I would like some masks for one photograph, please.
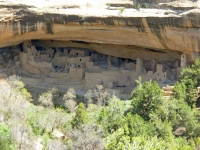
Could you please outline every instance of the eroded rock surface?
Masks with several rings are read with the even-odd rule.
[[[144,54],[150,50],[156,52],[159,56],[159,52],[166,53],[165,57],[177,57],[177,54],[185,53],[189,55],[190,60],[194,60],[199,55],[200,49],[200,16],[199,2],[184,2],[184,4],[174,3],[159,4],[161,0],[154,4],[159,7],[163,7],[159,9],[151,9],[152,3],[148,3],[149,8],[141,8],[139,12],[135,9],[137,4],[142,2],[136,0],[132,1],[127,0],[123,1],[104,0],[99,2],[88,0],[82,1],[76,0],[72,2],[57,0],[42,0],[38,1],[12,0],[2,0],[0,4],[2,6],[0,10],[1,14],[0,21],[1,26],[0,35],[0,47],[15,45],[27,40],[36,39],[43,39],[69,41],[75,41],[82,42],[82,47],[86,46],[90,43],[112,44],[119,45],[120,49],[112,50],[99,47],[98,51],[105,54],[132,59],[134,54],[139,52]],[[166,10],[170,5],[174,9]]]
[[[12,0],[2,0],[0,3],[0,27],[0,50],[2,54],[0,63],[1,67],[1,76],[5,77],[14,74],[19,75],[26,84],[38,86],[55,85],[63,88],[68,88],[72,87],[76,89],[86,90],[95,88],[96,84],[103,85],[111,93],[127,98],[134,86],[136,79],[140,76],[145,80],[154,79],[161,83],[166,82],[173,83],[178,77],[181,70],[200,56],[200,1],[193,2],[189,1],[182,3],[159,0],[154,3],[150,0],[148,1],[132,0],[121,1],[107,0],[98,1],[87,0],[83,1],[77,0],[66,2],[59,0],[42,0],[38,1]]]

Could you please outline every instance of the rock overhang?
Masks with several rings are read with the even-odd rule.
[[[30,40],[34,39],[41,40],[81,41],[89,43],[112,44],[137,47],[145,53],[145,49],[152,49],[156,51],[161,51],[166,53],[175,55],[183,53],[188,54],[193,62],[193,55],[199,54],[200,48],[200,36],[199,31],[200,24],[199,13],[199,9],[193,9],[193,10],[177,12],[172,10],[166,12],[166,10],[160,9],[142,9],[138,11],[132,8],[128,8],[121,14],[117,14],[120,8],[116,8],[116,10],[110,10],[104,7],[102,3],[100,7],[86,6],[81,3],[79,7],[73,7],[72,4],[65,5],[63,4],[53,6],[54,3],[49,3],[42,1],[46,6],[41,8],[34,3],[26,3],[22,4],[11,1],[11,5],[5,4],[1,6],[4,8],[11,9],[10,17],[5,18],[1,17],[1,22],[0,47],[16,45],[26,40]],[[75,1],[73,6],[79,1]],[[122,55],[122,57],[127,57],[127,55]],[[110,55],[116,55],[115,53]]]

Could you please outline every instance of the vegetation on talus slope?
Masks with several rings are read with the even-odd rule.
[[[193,65],[183,70],[179,81],[176,82],[172,97],[167,99],[162,96],[163,94],[157,82],[154,81],[142,82],[140,78],[136,81],[138,86],[133,90],[131,99],[127,101],[123,101],[113,96],[111,96],[100,86],[93,90],[88,91],[84,97],[77,96],[73,89],[63,92],[55,88],[49,90],[39,96],[38,103],[33,105],[30,93],[26,90],[25,86],[18,78],[13,76],[7,81],[4,80],[0,81],[0,150],[31,149],[35,149],[38,145],[36,144],[42,144],[44,150],[48,149],[52,150],[54,149],[63,150],[67,149],[76,150],[134,150],[143,149],[147,150],[162,149],[173,150],[177,149],[184,150],[193,150],[200,149],[200,121],[199,123],[200,114],[197,109],[199,101],[199,97],[197,89],[200,81],[200,60],[197,60]],[[62,101],[62,106],[55,103],[57,100]],[[40,138],[41,142],[36,143]],[[61,134],[55,134],[56,132]]]

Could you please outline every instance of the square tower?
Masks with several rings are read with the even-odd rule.
[[[157,61],[153,59],[152,61],[151,59],[151,66],[150,64],[151,71],[156,72],[156,67]]]
[[[143,73],[144,71],[144,64],[142,59],[137,58],[136,61],[136,72],[139,73]]]
[[[157,64],[156,67],[156,72],[164,72],[165,70],[165,68],[163,64]]]
[[[182,54],[181,57],[181,67],[186,67],[188,63],[188,56],[186,54]]]

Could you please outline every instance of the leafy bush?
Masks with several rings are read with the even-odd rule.
[[[78,106],[77,111],[76,109],[76,114],[71,123],[73,128],[79,128],[82,124],[86,124],[88,121],[88,115],[86,111],[86,109],[83,103],[80,103]]]
[[[41,95],[40,95],[38,100],[39,104],[40,104],[46,107],[50,107],[50,108],[54,107],[54,105],[55,99],[59,97],[60,95],[60,93],[58,89],[54,88],[53,88],[49,90]]]
[[[114,96],[108,101],[108,105],[104,107],[102,107],[101,112],[100,110],[99,116],[97,120],[99,124],[103,127],[106,133],[110,133],[117,130],[119,128],[123,126],[124,118],[125,106],[124,102],[118,99]]]
[[[122,128],[119,128],[119,129],[112,134],[111,134],[106,137],[106,141],[105,150],[126,150],[124,149],[128,150],[132,150],[131,138],[130,137],[126,135],[126,131]]]
[[[173,150],[177,149],[184,150],[192,150],[196,143],[195,142],[194,146],[189,145],[189,144],[185,138],[178,138],[172,139],[172,140],[167,142],[167,141],[157,137],[158,136],[148,136],[150,137],[143,136],[139,136],[131,137],[126,135],[126,130],[122,128],[120,128],[112,134],[106,137],[106,141],[105,150],[125,150],[123,149],[130,150],[136,150],[134,149],[141,150],[154,150],[166,149]]]
[[[85,126],[80,126],[80,129],[75,129],[70,132],[70,140],[71,138],[70,148],[73,150],[90,150],[94,149],[103,150],[104,148],[104,139],[101,139],[100,135],[99,134],[99,129],[96,128],[96,126],[89,125]]]
[[[58,108],[56,109],[50,109],[33,106],[28,111],[27,115],[27,119],[29,123],[32,128],[34,133],[37,135],[42,135],[45,133],[51,133],[55,128],[60,129],[62,130],[64,127],[66,123],[70,118],[66,113],[64,110]]]
[[[136,8],[138,11],[140,10],[141,6],[139,3]]]
[[[143,118],[136,114],[137,115],[133,115],[130,113],[128,113],[126,117],[125,128],[127,128],[126,131],[129,131],[125,133],[131,137],[134,137],[139,135],[142,136],[152,136],[156,134],[156,129],[155,129],[153,124],[151,123],[145,122],[143,119]]]
[[[196,104],[196,102],[199,96],[198,95],[197,88],[200,84],[200,59],[197,59],[194,64],[182,70],[184,71],[181,72],[180,79],[181,81],[176,83],[174,87],[173,94],[174,98],[179,99],[181,98],[185,100],[188,104],[190,106],[193,108],[195,108]]]
[[[74,89],[73,88],[69,88],[66,93],[63,97],[63,100],[74,100],[76,97],[76,93]]]
[[[89,104],[93,103],[98,105],[99,107],[103,105],[103,106],[107,105],[108,101],[109,100],[111,96],[110,95],[104,88],[102,85],[96,85],[96,88],[92,90],[88,90],[85,96],[85,97],[87,100],[87,104]]]
[[[32,100],[32,96],[25,87],[25,84],[22,82],[20,77],[13,75],[14,76],[10,76],[9,79],[9,83],[11,87],[12,91],[19,95],[21,94],[22,97],[26,100],[30,101]]]
[[[85,95],[84,96],[84,97],[87,101],[87,105],[94,103],[93,102],[93,90],[91,90],[89,89]]]
[[[149,120],[150,118],[150,114],[156,111],[162,104],[163,99],[162,95],[162,91],[159,86],[159,84],[155,81],[151,81],[142,83],[141,79],[137,81],[138,85],[134,91],[132,93],[132,99],[131,97],[132,103],[132,109],[133,113],[135,113],[142,116],[145,120]]]
[[[11,136],[11,130],[9,126],[3,123],[0,123],[0,149],[3,150],[13,150],[17,149],[17,144],[16,146],[15,142],[12,141]]]
[[[69,88],[67,92],[63,97],[64,102],[65,101],[64,105],[67,110],[71,112],[74,112],[77,106],[77,102],[75,101],[76,95],[76,93],[74,89],[70,88]]]
[[[118,14],[121,15],[124,11],[125,13],[125,7],[121,7],[119,10]]]

